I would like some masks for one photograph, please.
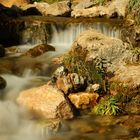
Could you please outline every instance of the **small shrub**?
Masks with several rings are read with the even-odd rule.
[[[96,105],[92,111],[93,112],[96,114],[101,115],[116,115],[121,112],[121,110],[118,106],[117,104],[118,102],[117,97],[116,99],[113,95],[112,97],[108,97],[105,99],[101,100],[97,106]]]

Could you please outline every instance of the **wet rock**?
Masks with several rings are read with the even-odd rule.
[[[61,125],[61,123],[60,119],[48,119],[46,120],[39,120],[37,121],[37,125],[43,129],[47,129],[47,134],[54,132],[57,132],[59,129]]]
[[[0,89],[4,89],[6,87],[6,83],[5,79],[0,76]]]
[[[97,100],[99,96],[97,93],[93,93],[83,92],[79,92],[77,93],[73,93],[68,96],[70,100],[74,105],[76,108],[81,109],[85,109],[91,107],[93,107],[97,102]]]
[[[34,113],[40,117],[47,118],[57,118],[70,119],[73,117],[73,113],[71,109],[70,105],[66,99],[65,98],[62,92],[57,89],[57,88],[50,85],[43,85],[45,86],[35,87],[37,88],[32,88],[28,90],[22,91],[17,99],[18,104],[26,108],[30,111]]]
[[[85,81],[83,77],[82,76],[78,76],[78,74],[74,73],[70,73],[66,76],[64,76],[62,77],[57,79],[56,84],[58,88],[58,89],[62,90],[65,94],[67,94],[71,92],[73,92],[82,91],[80,90],[85,88]]]
[[[30,49],[24,54],[23,55],[27,56],[36,57],[41,55],[46,52],[51,51],[55,51],[55,48],[53,46],[46,44],[41,44],[34,47],[35,48]]]
[[[47,7],[48,6],[44,7],[46,6],[43,7],[39,6],[36,8],[43,14],[41,15],[48,16],[68,16],[70,14],[70,10],[71,10],[69,6],[69,2],[67,1],[60,1],[62,2],[58,2],[54,3]]]
[[[81,17],[100,17],[105,16],[110,18],[113,17],[125,17],[126,13],[127,6],[129,1],[127,0],[123,0],[120,2],[119,2],[116,0],[111,2],[105,6],[95,6],[91,8],[83,9],[76,9],[72,11],[72,17],[76,17],[74,18]]]
[[[5,55],[5,49],[1,44],[0,46],[0,57],[4,57]]]

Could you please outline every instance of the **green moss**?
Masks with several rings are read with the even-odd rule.
[[[103,115],[118,115],[121,111],[120,107],[119,109],[117,102],[118,104],[118,101],[116,97],[115,96],[111,96],[109,97],[108,97],[104,99],[101,100],[98,105],[93,108],[92,112],[96,113],[94,114]]]

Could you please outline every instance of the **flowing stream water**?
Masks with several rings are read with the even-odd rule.
[[[87,115],[85,116],[80,116],[76,119],[69,121],[62,121],[61,130],[56,134],[49,138],[49,131],[43,127],[37,125],[37,123],[31,115],[23,109],[16,105],[16,99],[19,93],[23,90],[32,87],[42,85],[48,81],[55,67],[51,62],[52,58],[61,54],[69,50],[72,44],[78,35],[82,32],[88,29],[93,28],[103,33],[108,36],[112,37],[121,38],[121,30],[116,23],[115,26],[108,22],[103,22],[97,21],[95,22],[82,22],[70,23],[65,25],[58,23],[51,23],[49,26],[49,33],[50,35],[46,43],[53,45],[56,49],[56,51],[43,54],[44,55],[34,58],[26,57],[20,57],[20,54],[24,53],[27,50],[35,46],[36,44],[45,43],[44,35],[46,37],[46,31],[39,25],[34,25],[37,27],[35,31],[30,30],[25,30],[21,40],[21,44],[14,46],[18,51],[11,52],[7,54],[4,58],[0,59],[0,71],[1,75],[7,82],[7,86],[4,90],[0,90],[1,97],[0,106],[0,113],[1,111],[0,120],[0,140],[20,140],[24,139],[29,140],[73,140],[71,139],[80,140],[109,140],[113,139],[117,136],[124,136],[128,135],[128,131],[123,127],[116,125],[105,125],[103,124],[108,123],[108,119],[100,117]],[[30,35],[35,34],[35,37]],[[41,29],[41,35],[38,31],[40,31]]]

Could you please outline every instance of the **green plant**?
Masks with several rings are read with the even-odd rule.
[[[80,51],[76,51],[71,53],[70,53],[66,55],[65,56],[63,60],[64,64],[64,65],[70,74],[71,73],[77,73],[78,75],[83,77],[89,81],[101,84],[103,80],[103,76],[102,74],[96,66],[96,64],[92,61],[85,62],[86,52],[84,54],[83,52],[81,56]]]
[[[121,112],[121,110],[118,106],[117,104],[118,102],[117,98],[114,96],[110,96],[112,97],[108,97],[100,101],[98,105],[96,105],[92,111],[93,112],[96,114],[103,115],[116,115]]]
[[[129,14],[130,12],[133,16],[137,24],[140,24],[140,0],[130,0],[129,3],[128,8]]]

